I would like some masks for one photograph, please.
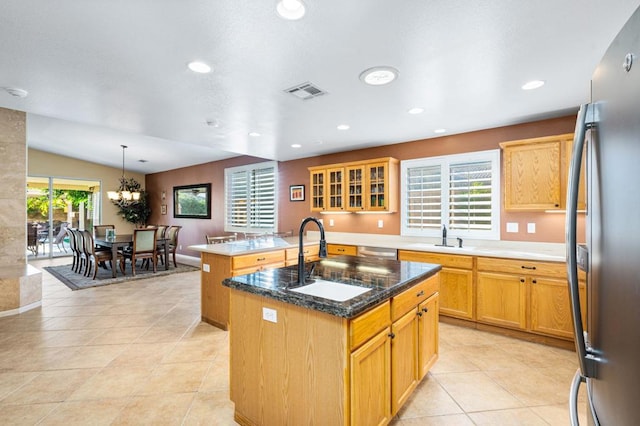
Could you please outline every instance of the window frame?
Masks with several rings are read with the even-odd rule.
[[[266,162],[256,163],[246,165],[233,167],[224,169],[224,232],[254,233],[268,233],[276,231],[278,222],[278,206],[279,202],[278,191],[278,163],[275,161],[270,161]],[[269,228],[257,227],[247,221],[247,227],[234,226],[229,219],[228,185],[230,184],[229,180],[232,175],[239,172],[246,172],[250,174],[258,170],[273,168],[273,207],[274,211],[273,218],[273,226]],[[250,217],[251,204],[247,203],[247,218]],[[251,190],[251,185],[248,185],[249,191]]]
[[[450,238],[460,237],[473,239],[500,240],[501,208],[500,210],[501,194],[500,149],[479,151],[470,153],[456,154],[407,160],[401,162],[401,236],[436,237],[442,237],[442,228],[433,228],[421,229],[411,228],[407,226],[409,212],[407,206],[408,201],[407,174],[410,169],[434,166],[439,166],[441,174],[441,199],[447,202],[441,205],[441,223],[447,224],[449,229],[449,179],[451,166],[460,164],[491,161],[491,229],[486,231],[474,230],[451,230],[449,234]]]

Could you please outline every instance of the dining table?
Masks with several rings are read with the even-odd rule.
[[[118,249],[127,247],[133,245],[133,234],[119,234],[112,236],[107,236],[95,237],[94,241],[96,245],[111,248],[112,254],[114,261],[114,266],[112,269],[112,277],[115,278],[117,269],[115,262],[117,258]],[[158,247],[162,247],[165,256],[164,260],[165,270],[169,270],[169,263],[166,254],[167,252],[168,238],[158,238],[156,243]]]

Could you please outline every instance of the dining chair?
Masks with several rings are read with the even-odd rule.
[[[93,275],[92,280],[96,278],[99,265],[109,260],[109,262],[112,269],[114,266],[114,259],[111,251],[97,250],[94,241],[92,234],[85,229],[82,233],[83,239],[85,243],[85,252],[87,264],[85,276],[89,276],[91,270],[93,269]]]
[[[83,273],[83,269],[87,263],[87,259],[86,255],[84,238],[81,231],[77,229],[72,229],[72,232],[77,255],[77,260],[74,272],[79,273]]]
[[[105,237],[106,235],[106,230],[109,229],[115,229],[115,225],[110,224],[112,225],[106,224],[108,225],[94,225],[93,228],[93,236],[94,238]]]
[[[76,240],[75,233],[75,229],[67,227],[65,230],[68,236],[70,249],[72,253],[72,263],[71,267],[72,271],[76,272],[77,265],[80,263],[80,254]]]
[[[133,230],[133,242],[131,246],[119,251],[120,268],[123,274],[125,274],[125,265],[126,259],[130,259],[132,267],[132,273],[135,277],[136,271],[136,261],[139,259],[149,259],[153,264],[153,272],[157,272],[157,228],[140,228]]]
[[[178,245],[178,237],[181,226],[170,226],[167,230],[165,236],[167,239],[166,244],[167,250],[166,254],[161,248],[158,254],[164,259],[164,261],[168,262],[168,255],[171,254],[173,259],[174,267],[177,267],[176,256],[176,252]]]
[[[215,236],[211,236],[205,235],[207,243],[208,244],[218,244],[237,240],[237,236],[235,235]]]

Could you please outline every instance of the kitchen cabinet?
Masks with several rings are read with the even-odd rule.
[[[228,330],[229,318],[229,288],[222,285],[222,282],[225,278],[247,274],[268,268],[285,267],[285,250],[277,250],[232,256],[228,256],[204,252],[201,255],[201,320],[224,330]]]
[[[280,424],[387,425],[426,373],[437,357],[437,302],[439,278],[437,273],[353,318],[349,319],[231,288],[231,355],[230,394],[235,406],[235,421],[241,424]],[[266,321],[263,317],[264,308],[276,311],[276,319]]]
[[[405,291],[391,300],[392,313],[391,344],[391,383],[392,415],[395,415],[408,399],[420,381],[437,358],[437,308],[433,309],[437,305],[439,282],[439,276],[434,276],[416,286]]]
[[[477,262],[477,320],[481,322],[522,330],[534,333],[569,339],[573,339],[570,304],[566,281],[566,266],[562,263],[538,262],[478,257]],[[585,295],[584,285],[581,285],[581,303],[584,303]]]
[[[398,260],[414,261],[439,264],[443,267],[440,272],[439,311],[441,315],[469,320],[475,319],[474,258],[473,256],[444,254],[403,250],[399,250],[398,255]]]
[[[398,207],[398,160],[390,157],[376,159],[337,164],[310,167],[311,204],[310,207],[312,211],[339,212],[396,212]]]
[[[330,242],[327,246],[327,255],[342,255],[357,256],[357,246],[348,245],[340,244],[332,244]]]
[[[316,261],[320,259],[319,254],[319,244],[314,244],[310,245],[305,245],[303,248],[303,253],[305,262],[311,262]],[[285,266],[297,265],[298,261],[299,250],[296,246],[295,248],[290,248],[285,250]]]
[[[567,154],[573,139],[573,133],[554,136],[506,142],[500,143],[503,152],[504,200],[504,208],[508,211],[533,211],[560,210],[565,208],[564,203],[569,162]]]

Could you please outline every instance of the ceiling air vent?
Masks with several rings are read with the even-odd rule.
[[[302,100],[306,100],[320,96],[324,95],[328,92],[326,92],[309,82],[306,82],[284,90],[288,93]]]

